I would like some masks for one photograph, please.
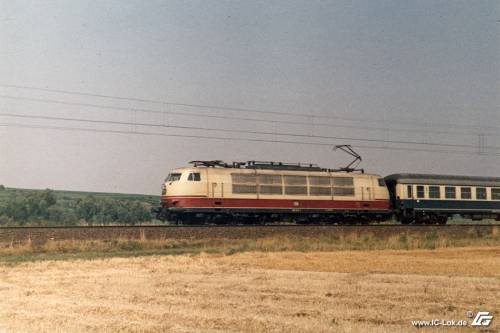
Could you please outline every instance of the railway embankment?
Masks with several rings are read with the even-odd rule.
[[[108,226],[56,227],[0,227],[0,243],[5,244],[41,243],[49,241],[84,240],[200,240],[223,239],[235,240],[242,239],[253,239],[275,237],[309,237],[313,238],[366,237],[385,238],[401,235],[427,237],[447,237],[451,238],[472,237],[479,237],[483,235],[498,234],[500,230],[500,225],[487,225],[412,225],[408,226],[402,225],[365,225],[331,226],[277,225],[255,226]]]

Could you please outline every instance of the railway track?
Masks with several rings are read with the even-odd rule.
[[[500,231],[500,225],[488,224],[481,224],[471,225],[460,224],[456,225],[340,225],[330,226],[314,225],[310,226],[298,225],[273,225],[225,226],[176,226],[154,225],[130,226],[84,226],[62,227],[0,227],[0,244],[16,244],[29,242],[38,243],[43,243],[50,240],[99,240],[128,239],[132,240],[151,239],[179,240],[186,239],[253,239],[278,236],[307,237],[336,237],[356,234],[361,237],[368,234],[378,237],[387,237],[404,234],[413,235],[447,235],[456,236],[463,235],[480,236]]]

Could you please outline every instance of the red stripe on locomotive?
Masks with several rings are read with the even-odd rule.
[[[351,200],[301,200],[279,199],[250,199],[228,198],[216,198],[184,197],[170,197],[162,196],[162,202],[163,206],[169,208],[235,208],[242,208],[247,209],[252,208],[261,209],[265,208],[286,209],[334,209],[339,210],[343,209],[350,210],[388,210],[390,207],[390,202],[387,200],[361,201]]]

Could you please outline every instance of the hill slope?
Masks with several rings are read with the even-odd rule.
[[[151,195],[111,193],[52,190],[43,190],[10,188],[0,187],[0,225],[5,224],[13,225],[24,224],[63,224],[96,223],[127,223],[146,222],[152,220],[151,209],[159,204],[160,197]]]

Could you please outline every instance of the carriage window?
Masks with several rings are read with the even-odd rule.
[[[454,187],[445,187],[445,198],[448,199],[456,199],[456,188]]]
[[[386,185],[384,180],[383,178],[379,178],[378,180],[378,184],[380,187],[384,187]]]
[[[461,199],[471,199],[471,188],[469,187],[461,187]]]
[[[486,188],[482,188],[478,187],[477,189],[476,187],[476,199],[479,200],[485,200],[487,199],[487,195]]]
[[[173,173],[169,174],[165,180],[167,182],[171,182],[180,180],[181,176],[181,173]]]
[[[407,190],[408,198],[413,198],[412,187],[412,185],[407,185]]]
[[[190,173],[188,177],[188,181],[201,181],[200,173]]]
[[[491,191],[491,199],[494,200],[500,200],[500,188],[492,188]]]
[[[429,186],[429,198],[439,199],[440,197],[440,187],[438,186]]]
[[[417,186],[417,198],[425,198],[425,195],[424,186]]]

